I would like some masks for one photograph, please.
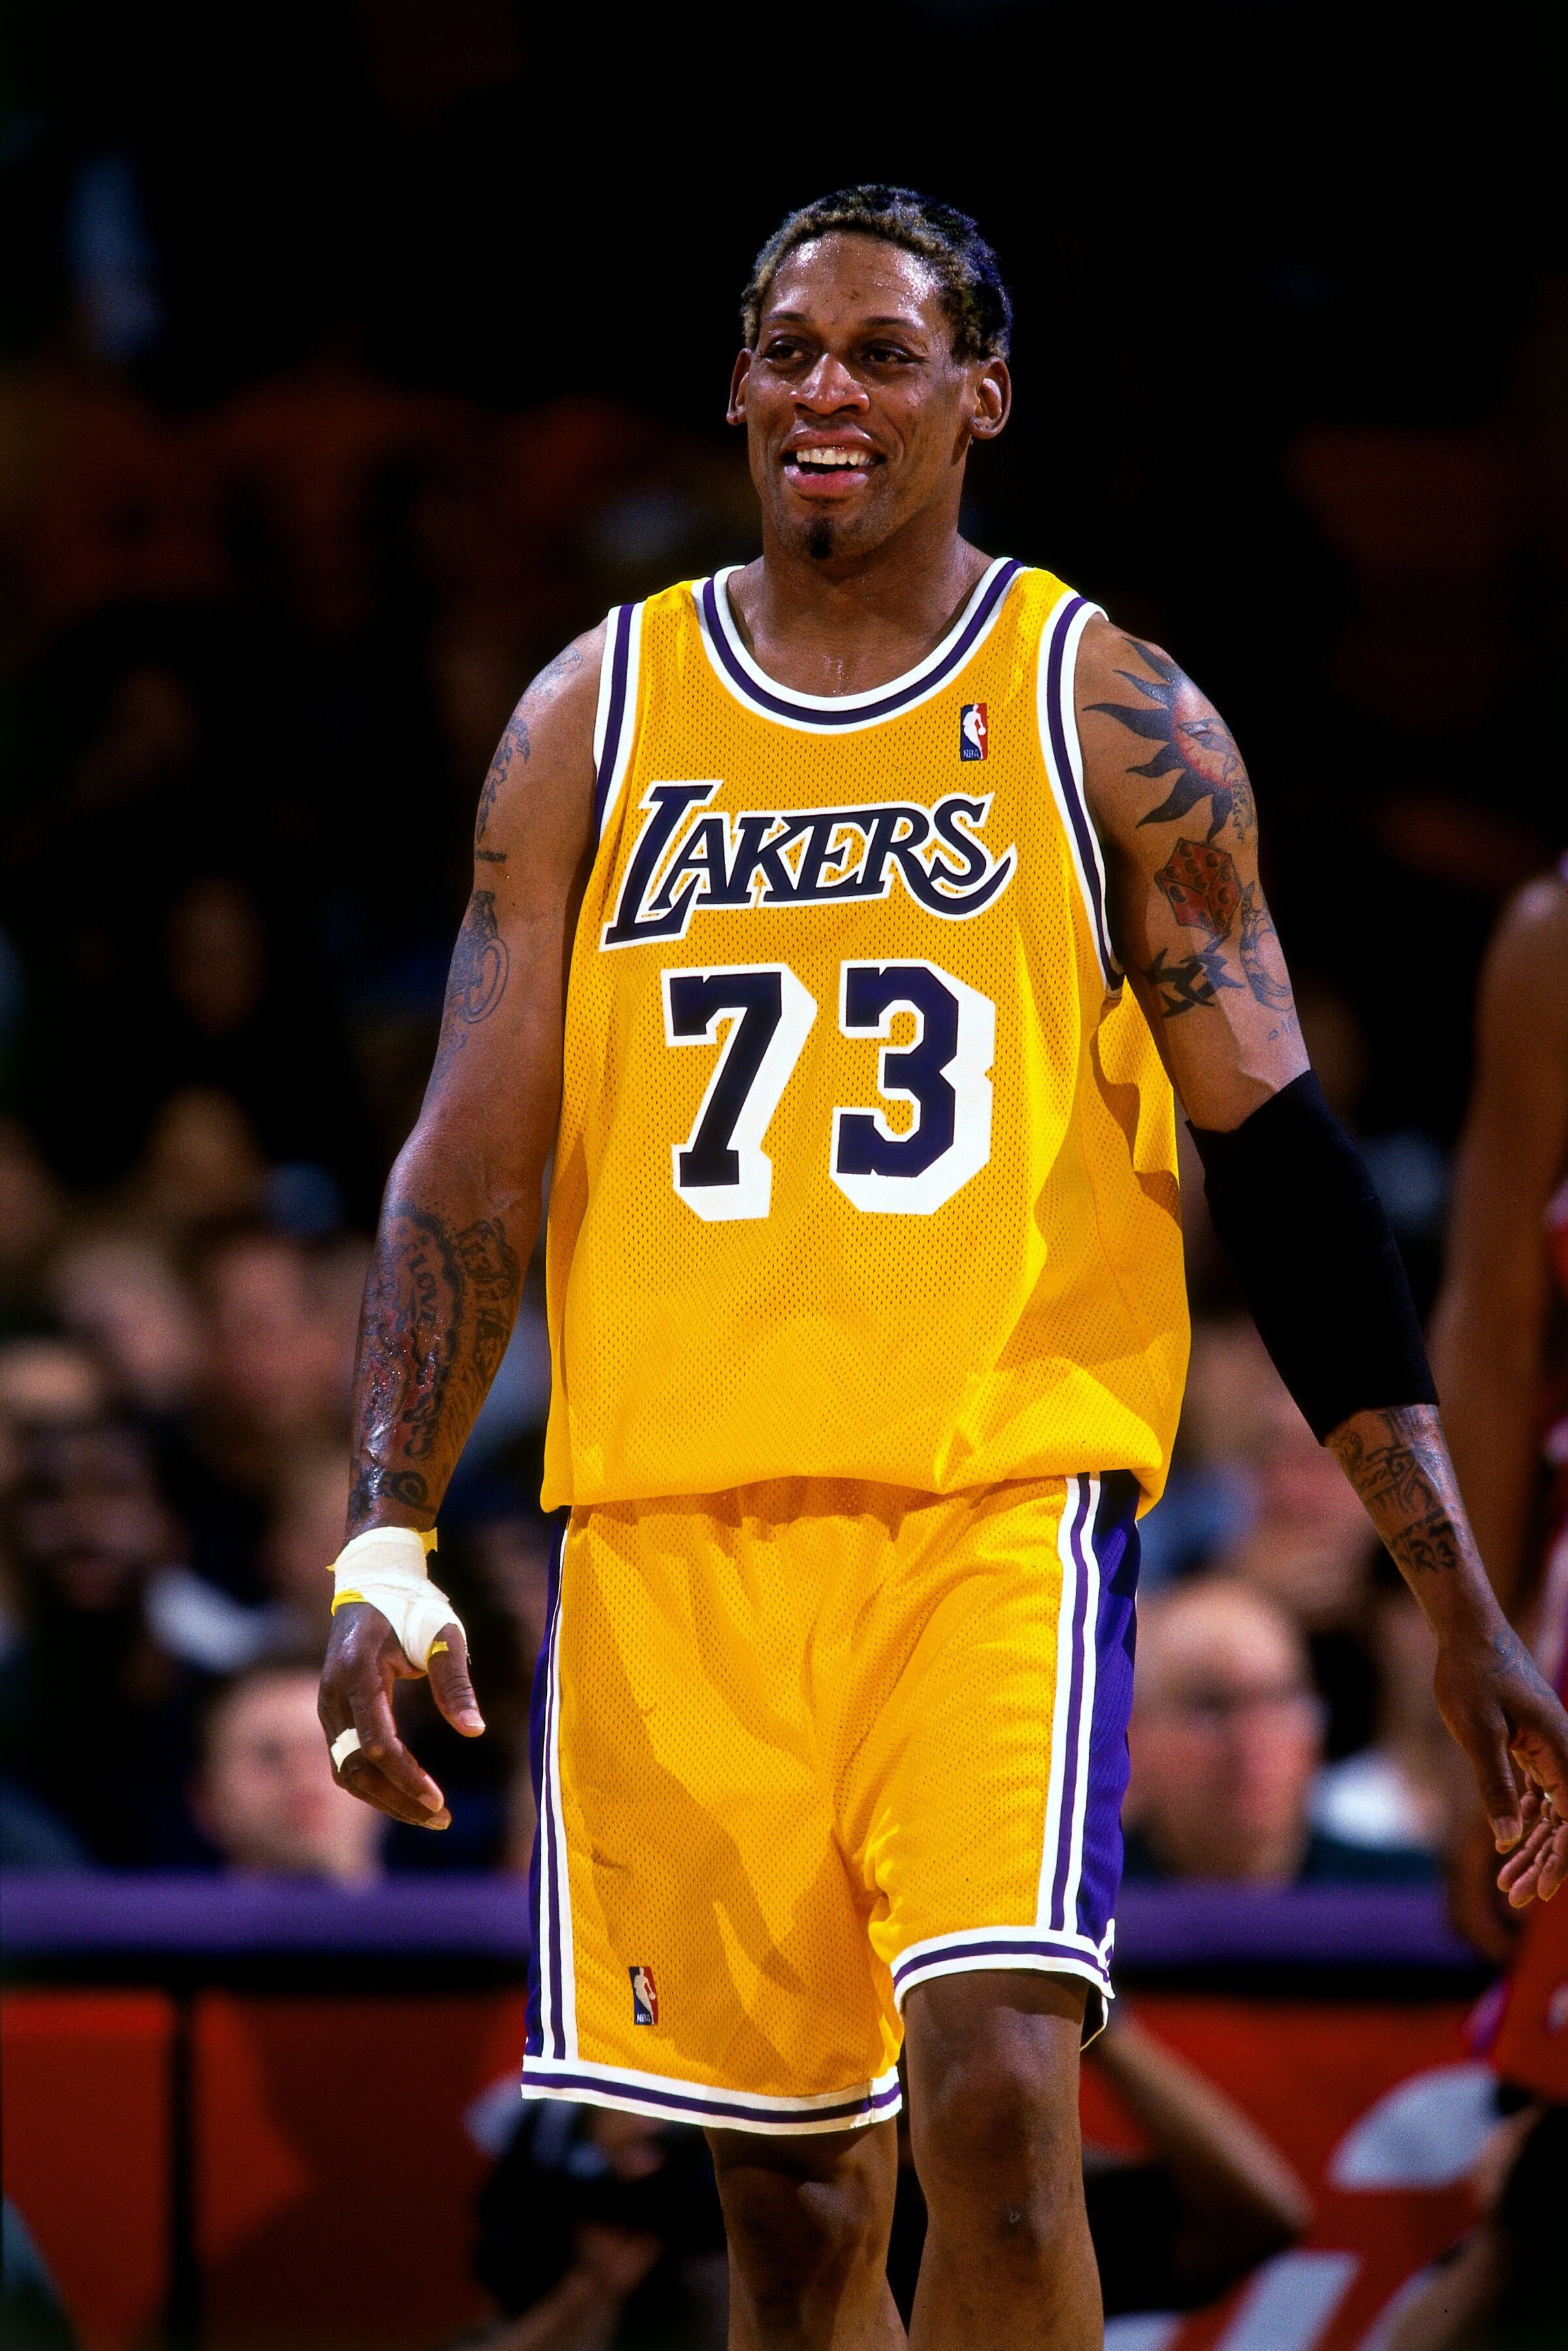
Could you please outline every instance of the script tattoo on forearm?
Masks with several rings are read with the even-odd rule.
[[[1212,843],[1229,821],[1239,842],[1249,841],[1255,832],[1256,812],[1250,784],[1238,747],[1228,726],[1189,678],[1157,648],[1130,640],[1153,674],[1151,678],[1121,669],[1115,673],[1145,698],[1142,704],[1103,702],[1090,705],[1157,747],[1149,760],[1130,767],[1127,772],[1152,779],[1171,778],[1166,799],[1139,820],[1141,826],[1176,820],[1207,798],[1211,820],[1207,838]]]
[[[432,1207],[390,1201],[382,1217],[363,1305],[355,1375],[354,1484],[350,1502],[350,1526],[361,1523],[378,1499],[432,1514],[510,1338],[521,1290],[522,1268],[498,1217],[486,1217],[456,1229]]]
[[[1355,1416],[1360,1421],[1373,1420],[1376,1433],[1371,1441],[1349,1421],[1329,1435],[1328,1444],[1363,1501],[1380,1536],[1399,1566],[1410,1576],[1457,1570],[1470,1562],[1463,1507],[1435,1408],[1418,1405],[1385,1409]]]

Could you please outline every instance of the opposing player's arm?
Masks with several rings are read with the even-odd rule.
[[[452,959],[436,1055],[419,1118],[388,1179],[361,1315],[354,1381],[350,1538],[378,1527],[429,1531],[471,1426],[508,1343],[539,1221],[544,1171],[553,1142],[561,1081],[565,987],[577,907],[591,855],[592,737],[603,629],[579,638],[531,684],[512,716],[485,782],[476,820],[473,887]],[[439,1792],[397,1738],[390,1703],[392,1682],[415,1673],[384,1613],[366,1603],[338,1607],[323,1676],[320,1711],[329,1741],[352,1727],[361,1743],[339,1767],[344,1785],[393,1816],[425,1825],[445,1825]],[[482,1730],[459,1628],[450,1624],[429,1656],[431,1688],[449,1720],[470,1736]]]
[[[1217,1231],[1235,1264],[1265,1343],[1314,1432],[1335,1454],[1439,1638],[1437,1698],[1447,1724],[1471,1761],[1505,1865],[1500,1880],[1518,1903],[1568,1878],[1568,1719],[1502,1614],[1482,1569],[1449,1460],[1419,1331],[1395,1241],[1364,1167],[1310,1072],[1281,946],[1259,880],[1256,808],[1245,768],[1224,719],[1167,655],[1094,618],[1084,632],[1077,688],[1087,795],[1104,853],[1113,944],[1142,1005],[1195,1134]]]
[[[1529,1601],[1527,1544],[1539,1476],[1538,1408],[1544,1381],[1552,1290],[1543,1230],[1547,1206],[1568,1165],[1568,889],[1546,877],[1526,888],[1506,912],[1488,954],[1480,983],[1475,1081],[1457,1168],[1445,1282],[1433,1320],[1433,1353],[1456,1468],[1483,1557],[1503,1605],[1515,1618]]]

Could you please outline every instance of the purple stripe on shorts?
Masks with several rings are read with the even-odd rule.
[[[528,2076],[524,2077],[542,2092],[575,2089],[590,2093],[605,2093],[642,2104],[691,2114],[706,2120],[743,2126],[747,2123],[779,2124],[837,2122],[896,2107],[902,2095],[896,2083],[857,2098],[831,2105],[767,2106],[746,2101],[727,2102],[671,2089],[660,2089],[610,2074],[549,2074]]]
[[[1016,1937],[1001,1939],[979,1937],[903,1959],[892,1970],[895,1989],[902,1989],[905,1982],[924,1972],[951,1965],[955,1961],[993,1958],[1003,1963],[1008,1958],[1036,1957],[1071,1962],[1081,1967],[1098,1968],[1094,1955],[1068,1943],[1052,1938],[1027,1939]]]
[[[1084,1646],[1089,1577],[1082,1547],[1082,1531],[1092,1489],[1087,1478],[1077,1479],[1068,1547],[1076,1570],[1071,1635],[1071,1659],[1059,1816],[1059,1835],[1049,1923],[1063,1930],[1070,1925],[1066,1914],[1066,1888],[1071,1865],[1082,1740],[1084,1734],[1081,1719],[1084,1680]]]
[[[552,2022],[559,2020],[560,1997],[560,1959],[558,1908],[552,1901],[554,1938],[540,1909],[543,1838],[550,1835],[552,1895],[558,1880],[558,1864],[549,1798],[550,1774],[546,1765],[550,1690],[550,1661],[559,1596],[561,1559],[565,1532],[563,1521],[551,1546],[546,1631],[536,1666],[531,1695],[529,1735],[530,1772],[537,1807],[537,1823],[529,1869],[529,1913],[534,1928],[528,1970],[526,2054],[543,2055],[541,1961],[549,1953]],[[552,2053],[564,2056],[563,2044]],[[559,2023],[551,2040],[559,2040]]]
[[[1066,640],[1076,614],[1083,609],[1086,600],[1075,594],[1063,607],[1052,629],[1048,664],[1046,703],[1052,753],[1062,793],[1070,813],[1085,881],[1092,899],[1099,954],[1108,983],[1114,985],[1119,975],[1110,941],[1098,883],[1095,845],[1089,818],[1081,798],[1069,752],[1062,713],[1062,676]]]
[[[1102,1573],[1096,1637],[1097,1673],[1091,1723],[1088,1781],[1076,1926],[1098,1948],[1113,1915],[1123,1865],[1121,1810],[1128,1776],[1127,1727],[1132,1703],[1139,1544],[1135,1518],[1139,1489],[1129,1472],[1104,1476],[1092,1538]]]
[[[1022,566],[1009,558],[997,572],[949,652],[932,670],[874,703],[858,703],[845,709],[822,708],[770,691],[759,684],[735,655],[718,610],[718,583],[711,578],[703,584],[702,600],[709,638],[730,680],[747,699],[775,716],[804,720],[824,726],[860,725],[890,716],[945,682],[967,657],[978,635]]]
[[[615,608],[612,622],[612,648],[610,699],[602,753],[596,779],[593,810],[594,839],[602,828],[609,785],[615,767],[625,713],[626,693],[633,607],[624,605]]]

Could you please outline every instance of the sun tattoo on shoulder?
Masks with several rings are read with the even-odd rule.
[[[1147,678],[1122,669],[1114,673],[1145,698],[1143,704],[1100,702],[1088,706],[1117,720],[1134,734],[1159,746],[1150,759],[1129,768],[1130,773],[1154,779],[1172,778],[1167,799],[1139,820],[1140,826],[1176,821],[1205,798],[1209,801],[1211,820],[1206,839],[1212,843],[1228,821],[1234,822],[1238,838],[1247,839],[1256,820],[1251,788],[1235,740],[1222,718],[1178,666],[1153,646],[1129,639],[1155,675]]]

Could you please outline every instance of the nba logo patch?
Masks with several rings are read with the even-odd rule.
[[[963,761],[983,760],[987,758],[988,730],[987,706],[983,702],[962,705],[960,715],[960,757]]]
[[[633,1965],[629,1970],[633,2003],[633,2022],[637,2025],[654,2026],[658,2021],[658,1996],[653,1970],[649,1967]]]

